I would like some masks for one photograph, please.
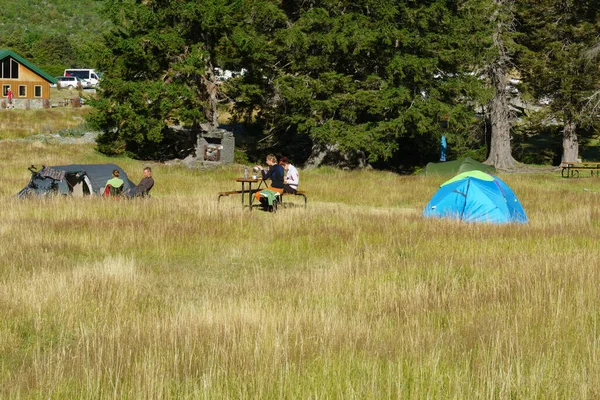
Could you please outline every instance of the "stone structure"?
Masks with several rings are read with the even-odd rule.
[[[235,141],[233,133],[224,129],[219,128],[200,133],[198,139],[196,147],[196,160],[205,163],[209,164],[213,163],[222,164],[232,163],[234,159],[234,155]]]
[[[17,109],[50,108],[50,101],[47,99],[13,99],[13,108]],[[6,109],[8,105],[6,100],[1,100],[0,106],[2,109]]]

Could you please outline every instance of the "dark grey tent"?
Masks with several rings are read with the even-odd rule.
[[[428,163],[425,168],[418,173],[418,175],[424,175],[428,176],[437,175],[457,175],[457,174],[469,171],[477,170],[488,173],[495,173],[496,171],[495,167],[478,162],[468,157],[461,159],[452,161],[436,163]]]
[[[17,194],[18,197],[23,198],[34,196],[43,196],[56,194],[78,196],[95,195],[99,196],[103,194],[106,183],[112,176],[112,171],[116,169],[120,172],[120,177],[124,182],[124,191],[135,187],[134,183],[130,181],[127,175],[119,166],[112,164],[74,164],[72,165],[44,167],[37,172],[32,165],[29,169],[33,176],[28,185]]]

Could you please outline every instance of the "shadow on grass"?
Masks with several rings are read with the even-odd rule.
[[[581,151],[579,157],[586,161],[600,161],[600,141],[597,135],[593,137],[581,139],[580,143],[580,147]]]

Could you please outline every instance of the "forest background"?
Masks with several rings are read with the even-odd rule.
[[[598,1],[429,0],[287,1],[252,0],[148,1],[30,1],[23,3],[1,1],[0,48],[12,49],[55,76],[68,67],[92,67],[102,72],[104,78],[89,121],[103,133],[98,140],[98,149],[106,154],[158,160],[185,156],[192,151],[188,137],[172,127],[183,124],[193,133],[220,127],[227,115],[227,127],[235,131],[239,158],[258,158],[267,151],[290,155],[299,165],[311,160],[316,154],[339,155],[336,159],[357,165],[367,163],[380,168],[410,171],[438,158],[441,133],[447,136],[450,159],[467,156],[507,169],[515,168],[518,162],[542,164],[596,157],[596,97],[600,77],[596,57],[598,50]],[[219,68],[246,72],[224,82],[219,79]]]

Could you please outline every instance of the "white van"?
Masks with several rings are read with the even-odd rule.
[[[91,87],[95,87],[98,85],[100,78],[100,74],[93,69],[65,69],[63,76],[74,76],[87,81],[90,83]]]

